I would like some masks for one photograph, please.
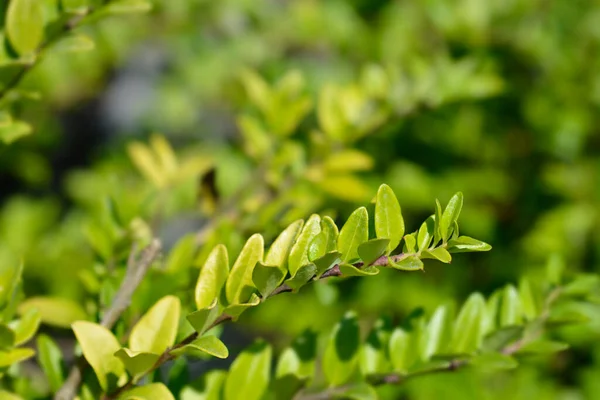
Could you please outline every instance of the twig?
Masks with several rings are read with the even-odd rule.
[[[129,305],[131,301],[132,296],[155,259],[157,258],[161,250],[161,242],[157,239],[153,239],[150,245],[143,250],[139,261],[135,258],[136,249],[133,245],[128,261],[126,274],[116,295],[110,307],[105,313],[100,324],[107,329],[111,329]],[[55,395],[54,400],[70,400],[74,398],[82,378],[82,373],[87,364],[83,358],[79,358],[72,368],[64,384]]]

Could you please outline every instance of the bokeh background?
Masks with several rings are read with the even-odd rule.
[[[118,232],[102,238],[113,201],[125,226],[143,217],[167,245],[165,258],[142,290],[137,310],[143,310],[163,293],[193,287],[194,274],[216,239],[236,250],[251,233],[260,232],[269,240],[291,221],[320,211],[343,221],[356,206],[369,203],[381,182],[391,185],[400,201],[409,232],[433,212],[436,197],[445,202],[459,189],[465,196],[461,231],[494,245],[491,253],[458,255],[450,266],[429,262],[424,273],[408,274],[386,271],[375,277],[311,285],[296,295],[282,295],[243,315],[238,325],[225,327],[224,338],[236,352],[259,335],[282,347],[306,327],[325,331],[348,309],[356,309],[366,326],[383,313],[399,320],[418,306],[429,312],[441,302],[464,300],[473,290],[488,293],[521,277],[541,275],[549,264],[563,264],[566,270],[599,272],[600,262],[600,6],[598,0],[326,0],[153,0],[154,8],[149,14],[104,19],[81,29],[95,40],[94,51],[69,55],[51,53],[24,81],[22,87],[40,91],[44,100],[21,103],[12,110],[35,127],[34,134],[0,150],[0,263],[23,257],[26,295],[60,297],[88,311],[98,297],[107,298],[119,281],[97,278],[113,262],[120,263]],[[575,346],[555,357],[536,360],[513,372],[492,376],[471,370],[415,380],[402,389],[383,389],[382,396],[413,399],[600,398],[600,309],[589,309],[591,324],[562,332]],[[156,131],[166,138],[181,159],[193,164],[192,173],[162,185],[149,178],[132,156],[132,141],[146,142]],[[73,343],[70,331],[52,320],[42,328],[67,347]],[[262,83],[279,90],[271,108],[261,103]],[[191,260],[184,273],[168,268],[178,256]],[[263,132],[269,137],[270,153],[256,146]],[[342,109],[341,122],[330,122],[335,110]],[[289,122],[291,129],[275,129]],[[328,156],[343,153],[332,162]]]

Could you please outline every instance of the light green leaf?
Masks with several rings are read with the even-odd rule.
[[[89,37],[85,35],[79,34],[69,34],[61,39],[53,48],[56,52],[81,52],[93,50],[95,48],[95,44],[93,40]]]
[[[454,227],[454,223],[458,220],[463,204],[463,195],[460,191],[451,198],[442,215],[440,224],[440,228],[443,242],[445,242],[449,239],[451,234]]]
[[[344,391],[334,398],[350,400],[378,400],[379,398],[376,391],[372,386],[365,382],[359,382],[345,387]]]
[[[430,245],[435,233],[435,221],[433,216],[429,216],[423,223],[420,228],[418,232],[417,239],[418,249],[421,251],[426,250]]]
[[[422,352],[422,359],[429,360],[433,355],[441,353],[445,350],[444,347],[450,342],[452,334],[451,319],[450,313],[447,306],[439,306],[435,311],[431,317],[426,328],[425,335],[426,342],[425,340]]]
[[[250,296],[254,289],[252,281],[252,273],[255,266],[258,261],[262,261],[264,249],[264,242],[263,237],[259,234],[254,234],[249,238],[235,262],[230,273],[225,285],[226,291],[226,297],[229,304],[239,304],[245,302]]]
[[[30,348],[15,348],[8,350],[4,351],[0,351],[0,368],[7,367],[13,364],[21,362],[35,355],[35,351]]]
[[[281,270],[280,267],[273,265],[264,265],[258,262],[253,271],[253,283],[260,293],[263,299],[269,296],[284,280],[286,272]]]
[[[327,382],[332,386],[338,386],[347,382],[352,376],[356,370],[360,343],[360,332],[356,316],[353,312],[348,312],[341,321],[337,324],[332,333],[327,344],[323,358],[323,369]]]
[[[44,34],[44,17],[42,3],[38,0],[11,0],[6,11],[5,29],[12,46],[20,55],[28,54],[34,52],[42,42]]]
[[[56,393],[64,383],[66,374],[66,370],[61,351],[58,346],[52,338],[44,334],[37,335],[37,355],[38,363],[41,367],[46,377],[52,393]]]
[[[121,347],[114,335],[107,329],[98,324],[85,321],[77,321],[72,324],[72,328],[81,347],[84,356],[93,369],[101,386],[104,391],[110,391],[119,385],[124,384],[127,378],[125,372],[124,366],[120,360],[114,357],[114,353],[118,351]]]
[[[87,316],[85,312],[78,303],[68,299],[55,297],[31,297],[22,302],[18,308],[19,313],[23,315],[36,308],[40,314],[42,322],[51,325],[63,328],[68,327],[74,322],[80,320],[86,320]]]
[[[326,254],[322,257],[315,260],[314,261],[317,268],[316,275],[317,279],[325,272],[341,261],[341,254],[335,250]]]
[[[201,309],[208,308],[218,297],[227,279],[229,272],[229,262],[227,250],[225,246],[221,244],[214,247],[200,271],[195,290],[195,296],[196,308]]]
[[[338,250],[342,255],[342,261],[345,262],[358,259],[358,246],[368,240],[368,213],[365,207],[360,207],[352,213],[342,228],[337,242]]]
[[[295,276],[299,268],[310,263],[309,258],[309,246],[313,240],[321,231],[320,224],[320,217],[314,213],[307,221],[302,230],[302,231],[297,239],[290,252],[288,263],[290,274],[291,276]]]
[[[413,234],[409,234],[403,237],[405,242],[404,245],[404,253],[415,253],[416,251],[416,246],[417,242],[416,235],[414,232]]]
[[[161,355],[145,352],[132,351],[126,348],[120,348],[114,355],[122,361],[126,369],[133,377],[137,377],[150,370],[159,358]]]
[[[396,328],[392,333],[389,343],[389,350],[390,360],[395,371],[402,373],[407,373],[409,369],[412,365],[414,360],[411,353],[411,339],[409,333],[401,328]]]
[[[421,257],[424,259],[430,258],[431,259],[435,259],[444,263],[450,263],[452,259],[450,254],[446,249],[442,247],[439,247],[432,250],[427,250],[423,251]]]
[[[378,259],[385,254],[387,248],[389,243],[389,239],[372,239],[359,245],[358,250],[358,254],[365,266],[366,265],[370,265]]]
[[[0,350],[9,349],[14,346],[15,339],[15,335],[14,331],[7,326],[8,325],[0,324]]]
[[[23,267],[22,261],[21,263],[2,262],[4,263],[0,263],[0,307],[4,307],[8,304],[10,304],[15,297],[14,295],[21,279]]]
[[[111,1],[105,8],[106,13],[114,14],[142,13],[152,10],[152,4],[144,0],[119,0],[115,1]]]
[[[503,327],[510,325],[517,325],[521,323],[522,319],[522,309],[518,293],[515,287],[511,285],[507,285],[503,291],[500,312],[500,326]]]
[[[419,257],[415,256],[408,256],[397,262],[395,262],[390,258],[388,258],[388,264],[392,267],[396,269],[407,271],[415,271],[423,269],[423,263]]]
[[[378,238],[385,238],[390,240],[387,249],[387,255],[396,248],[404,234],[405,228],[400,206],[396,197],[392,189],[385,184],[380,186],[376,197],[375,216],[375,230]]]
[[[227,374],[226,371],[218,370],[214,370],[204,374],[199,378],[184,387],[179,394],[179,400],[222,400],[222,388]]]
[[[270,377],[272,351],[271,347],[263,342],[258,342],[242,352],[235,360],[232,364],[225,382],[224,396],[224,400],[260,400],[263,396],[268,388]]]
[[[185,354],[204,353],[219,358],[224,359],[228,357],[229,353],[227,348],[220,339],[213,335],[209,335],[198,338],[191,343],[170,352],[175,355]]]
[[[518,362],[511,356],[500,353],[496,353],[487,353],[479,354],[475,356],[470,359],[470,364],[471,364],[479,368],[491,370],[507,370],[516,368],[518,366]]]
[[[467,236],[461,236],[457,238],[451,239],[448,243],[448,250],[452,253],[472,252],[489,251],[492,247],[488,244],[484,242],[477,240]]]
[[[279,267],[283,271],[287,271],[286,262],[289,256],[291,260],[290,251],[302,229],[304,222],[303,220],[298,220],[289,225],[276,239],[271,246],[265,257],[264,264],[266,265]]]
[[[260,299],[254,292],[248,301],[249,302],[237,304],[233,304],[225,308],[223,312],[225,314],[231,316],[234,321],[246,310],[259,304],[260,304]]]
[[[32,133],[32,129],[31,125],[21,121],[14,121],[9,124],[4,125],[0,126],[0,140],[6,144],[10,144],[19,139]]]
[[[295,291],[299,290],[303,286],[315,276],[317,268],[314,264],[308,264],[299,268],[295,275],[284,282],[289,286]]]
[[[168,348],[173,345],[176,337],[181,306],[178,298],[174,296],[165,296],[155,303],[150,309],[136,324],[132,329],[129,341],[129,346],[132,351],[160,354]]]
[[[438,199],[436,199],[435,218],[434,223],[435,221],[435,225],[434,232],[435,232],[434,239],[434,243],[432,244],[437,245],[442,239],[441,226],[442,214],[442,210],[441,205]]]
[[[211,305],[207,308],[201,309],[187,315],[186,317],[196,332],[204,333],[209,326],[215,321],[219,314],[219,309],[216,298]]]
[[[391,334],[391,325],[390,320],[381,318],[377,322],[369,334],[365,342],[361,347],[358,363],[362,374],[365,376],[375,374],[382,374],[390,370],[391,366],[388,360],[388,345]]]
[[[28,341],[33,337],[37,330],[40,324],[41,320],[41,315],[37,309],[32,308],[28,310],[23,314],[19,320],[13,321],[9,323],[9,327],[14,331],[15,335],[15,340],[14,344],[19,345],[24,343]]]
[[[324,164],[325,169],[330,172],[364,171],[369,170],[373,167],[373,160],[369,154],[353,149],[344,149],[342,151],[329,155]]]
[[[195,234],[189,234],[178,240],[173,249],[169,253],[168,257],[165,264],[165,271],[169,273],[174,273],[188,269],[192,266],[197,247]]]
[[[0,389],[0,399],[5,400],[24,400],[22,397],[16,394],[8,392],[4,390]]]
[[[61,5],[64,11],[71,13],[80,13],[85,12],[89,4],[88,5],[88,0],[61,0]]]
[[[276,369],[275,376],[279,378],[288,375],[292,375],[302,380],[312,377],[314,373],[316,356],[317,356],[317,335],[310,330],[306,330],[293,341],[292,345],[283,351],[279,359]]]
[[[565,343],[547,340],[540,339],[529,343],[525,345],[518,350],[517,354],[521,355],[528,354],[549,354],[566,350],[570,346]]]
[[[593,274],[580,274],[562,288],[561,293],[568,296],[585,296],[591,293],[595,289],[599,287],[600,281],[600,276]]]
[[[336,250],[337,250],[337,239],[339,235],[338,229],[334,222],[330,217],[327,216],[322,218],[320,223],[321,229],[320,233],[314,238],[310,244],[308,253],[310,261],[314,261]]]
[[[173,395],[165,385],[161,383],[152,383],[145,385],[141,386],[137,386],[127,391],[117,398],[120,400],[175,400],[175,397]]]
[[[454,353],[471,353],[478,349],[481,345],[484,333],[484,327],[486,315],[486,305],[485,300],[480,293],[472,293],[462,307],[454,324],[451,345],[451,351]]]
[[[379,274],[379,268],[372,266],[360,269],[350,264],[339,264],[340,271],[344,277],[357,276],[373,276]]]

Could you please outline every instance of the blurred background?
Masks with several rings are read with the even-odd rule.
[[[124,257],[119,228],[106,221],[116,212],[121,227],[144,222],[166,243],[166,254],[130,311],[134,315],[168,291],[188,292],[207,253],[219,240],[237,251],[250,234],[261,231],[269,241],[290,222],[318,211],[343,221],[356,206],[370,203],[380,183],[388,183],[397,194],[410,233],[433,211],[436,197],[444,204],[456,190],[465,193],[460,232],[493,244],[491,253],[458,255],[451,265],[429,262],[424,273],[407,274],[384,270],[379,276],[310,285],[296,295],[282,295],[245,314],[237,325],[225,328],[224,337],[234,353],[260,335],[282,347],[305,328],[329,329],[347,309],[355,309],[367,326],[382,313],[398,320],[419,306],[428,313],[441,302],[461,302],[473,290],[486,294],[521,277],[541,275],[548,265],[563,265],[566,270],[598,272],[600,265],[600,124],[600,3],[595,0],[347,0],[155,0],[149,14],[104,19],[80,28],[96,42],[93,51],[68,55],[51,53],[24,80],[21,88],[39,91],[43,101],[29,100],[13,106],[12,112],[33,125],[35,133],[8,146],[0,146],[0,263],[22,257],[25,261],[24,289],[27,296],[49,296],[69,300],[75,309],[92,314],[98,299],[108,298],[120,280],[100,278]],[[570,351],[499,376],[470,371],[418,379],[401,389],[382,389],[382,397],[419,399],[555,398],[566,399],[600,398],[600,309],[589,308],[592,324],[560,332],[576,345]],[[178,164],[163,177],[144,164],[144,153],[166,147],[163,136],[175,150]],[[64,323],[46,318],[43,330],[70,346],[72,335]],[[0,70],[0,79],[13,72]]]

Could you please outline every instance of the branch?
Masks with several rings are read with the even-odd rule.
[[[157,239],[153,239],[150,245],[143,250],[140,259],[136,260],[136,249],[135,245],[133,246],[128,259],[126,274],[116,295],[110,307],[105,313],[101,321],[101,325],[107,329],[111,329],[129,305],[131,301],[132,296],[155,259],[157,258],[161,250],[161,242]],[[53,400],[70,400],[74,398],[82,378],[82,372],[88,365],[84,358],[82,357],[77,360],[64,384],[56,394]]]

